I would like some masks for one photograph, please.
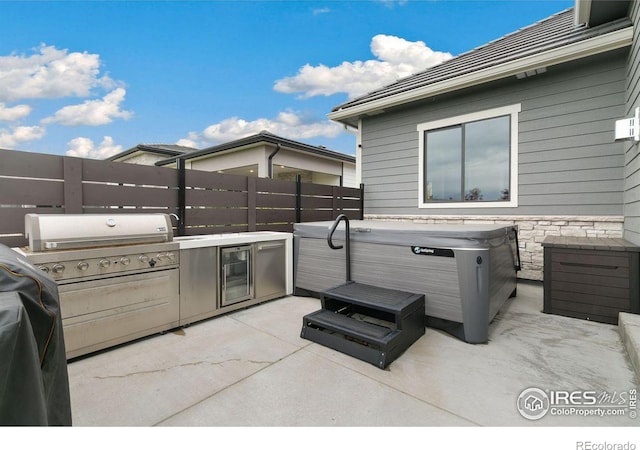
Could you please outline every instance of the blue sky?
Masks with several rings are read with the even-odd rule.
[[[0,148],[95,158],[103,158],[143,143],[180,144],[203,148],[266,130],[284,137],[354,155],[356,138],[326,118],[326,114],[342,102],[476,47],[573,6],[573,1],[538,0],[486,1],[459,0],[263,1],[6,1],[0,0]]]

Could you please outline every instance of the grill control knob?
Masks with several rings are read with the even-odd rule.
[[[110,260],[106,259],[101,259],[98,264],[100,265],[98,266],[105,269],[108,268],[111,264]]]
[[[55,264],[52,268],[52,272],[55,274],[60,274],[64,272],[65,268],[65,266],[61,264]]]
[[[128,266],[130,263],[130,258],[125,256],[120,258],[120,264],[124,266]]]
[[[158,253],[156,256],[157,261],[160,262],[164,260],[166,256],[166,254]]]
[[[89,267],[89,263],[85,261],[82,261],[77,264],[77,269],[80,271],[86,271]]]
[[[140,255],[138,258],[138,259],[141,263],[146,264],[149,260],[148,256],[146,255]]]
[[[49,267],[45,266],[39,266],[38,268],[45,273],[49,273],[50,270]]]
[[[172,252],[168,252],[167,251],[166,256],[170,262],[175,262],[175,256]]]

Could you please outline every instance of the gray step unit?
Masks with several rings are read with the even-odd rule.
[[[392,289],[425,294],[426,325],[443,329],[469,343],[486,343],[488,339],[488,326],[506,300],[516,293],[516,267],[519,263],[515,227],[496,225],[428,225],[379,221],[351,221],[351,277],[354,282]],[[345,263],[344,250],[333,250],[328,247],[326,237],[332,222],[311,222],[294,225],[294,242],[295,294],[319,297],[323,291],[344,283]],[[344,227],[339,226],[334,233],[334,244],[344,243]]]
[[[351,282],[324,291],[322,295],[322,309],[307,315],[303,318],[301,337],[334,349],[372,364],[384,369],[425,333],[424,306],[424,295],[388,289]]]

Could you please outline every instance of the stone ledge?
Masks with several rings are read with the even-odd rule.
[[[377,219],[390,220],[408,220],[406,221],[431,219],[436,220],[476,220],[509,222],[514,220],[521,221],[533,221],[537,222],[544,221],[559,221],[572,222],[577,220],[587,222],[613,222],[624,223],[624,216],[599,216],[555,215],[512,215],[508,214],[500,215],[433,215],[429,214],[419,215],[379,214],[364,214],[365,219],[373,220]]]
[[[621,338],[637,377],[640,379],[640,315],[621,312],[619,315],[619,320],[618,327]]]

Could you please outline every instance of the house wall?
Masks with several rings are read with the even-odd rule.
[[[624,238],[640,246],[640,145],[627,140],[624,144],[625,156],[624,213],[625,217],[624,228]],[[634,37],[627,64],[626,112],[625,118],[633,116],[636,107],[640,107],[640,2],[634,0],[631,4],[630,16],[634,24]]]
[[[519,225],[523,278],[542,279],[542,248],[540,243],[546,234],[621,237],[623,225],[624,159],[623,144],[614,142],[614,121],[625,114],[625,85],[628,50],[624,49],[549,68],[546,73],[523,79],[512,78],[428,100],[414,106],[363,119],[361,123],[362,155],[362,180],[365,185],[365,217],[378,219],[424,221],[445,220],[456,223],[514,223]],[[417,124],[514,104],[521,104],[518,127],[518,206],[511,208],[453,208],[419,209],[418,171],[419,150]]]
[[[360,183],[357,178],[356,171],[356,165],[354,164],[344,162],[343,165],[343,186],[348,187],[354,187],[356,188],[360,186]]]
[[[161,155],[150,153],[142,152],[132,153],[132,156],[122,159],[118,159],[119,162],[124,162],[132,164],[149,165],[154,165],[158,161],[162,160],[167,159],[168,155]]]
[[[340,177],[336,175],[332,175],[323,173],[313,172],[311,176],[312,176],[312,182],[316,184],[323,184],[333,186],[340,186]]]
[[[224,154],[213,154],[209,157],[197,160],[187,160],[187,167],[195,170],[210,171],[215,171],[247,166],[258,164],[258,177],[268,177],[266,161],[268,155],[265,146],[260,146],[255,148],[236,152],[231,152]]]
[[[339,184],[339,177],[343,176],[343,186],[348,187],[359,187],[355,182],[355,164],[345,163],[336,160],[332,160],[312,155],[308,155],[283,149],[273,157],[273,164],[310,171],[314,172],[313,179],[314,183],[337,185]]]

